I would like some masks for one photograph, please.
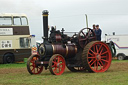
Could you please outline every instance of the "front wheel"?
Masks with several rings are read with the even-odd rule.
[[[50,72],[54,75],[60,75],[64,72],[65,68],[65,60],[62,55],[58,54],[53,55],[50,59],[49,64],[49,68]]]
[[[28,58],[27,65],[27,69],[30,74],[40,74],[43,70],[43,66],[41,65],[36,65],[36,63],[35,62],[40,60],[40,56],[38,55],[32,55]]]

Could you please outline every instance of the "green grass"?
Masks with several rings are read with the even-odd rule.
[[[29,84],[34,85],[124,85],[124,84],[128,85],[128,77],[127,79],[128,75],[128,72],[122,72],[124,73],[120,74],[120,76],[118,72],[113,73],[113,72],[97,73],[75,73],[67,71],[67,73],[66,71],[63,75],[57,76],[51,75],[49,72],[43,73],[39,75],[31,75],[26,72],[27,73],[18,73],[20,74],[15,73],[11,73],[2,75],[1,73],[0,77],[1,76],[0,80],[1,82],[0,81],[1,84],[10,85],[31,85]]]
[[[17,63],[15,64],[0,64],[0,68],[17,68],[26,67],[26,64],[24,63]],[[112,63],[119,62],[128,62],[128,60],[120,60],[122,61],[118,60],[112,60]]]
[[[112,63],[117,62],[128,62],[128,60],[112,60]]]
[[[112,63],[112,65],[109,70],[103,73],[97,73],[79,72],[75,73],[70,71],[66,69],[66,70],[62,75],[58,76],[53,75],[48,71],[50,70],[44,71],[38,75],[31,75],[27,72],[26,65],[27,64],[1,64],[0,67],[0,85],[128,85],[128,68],[125,68],[125,65],[124,67],[120,66],[114,67],[116,66],[115,64],[123,63],[127,64],[128,60],[121,61],[115,60],[113,60]],[[6,72],[5,73],[3,72],[2,71],[2,70]],[[128,67],[128,65],[126,65],[127,67]]]
[[[26,67],[26,64],[24,63],[17,63],[15,64],[0,64],[0,68],[15,68]]]

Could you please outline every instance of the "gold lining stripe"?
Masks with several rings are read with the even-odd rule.
[[[68,46],[66,44],[66,57],[68,54]]]
[[[75,53],[77,53],[77,48],[75,44]]]
[[[45,14],[45,15],[42,16],[49,16]]]
[[[52,43],[53,53],[54,55],[55,53],[55,48],[53,44]]]
[[[77,46],[73,43],[75,49],[75,53],[77,53]]]
[[[39,49],[42,48],[43,48],[43,52],[42,54],[40,49],[39,52],[41,55],[44,55],[46,50],[45,49],[44,44],[41,44]]]

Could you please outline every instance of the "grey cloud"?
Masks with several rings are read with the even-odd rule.
[[[47,9],[49,10],[49,25],[56,25],[57,27],[57,29],[65,28],[66,31],[78,31],[84,27],[86,26],[85,23],[85,18],[84,14],[88,14],[89,23],[89,27],[92,27],[92,24],[97,23],[95,24],[100,24],[101,27],[103,32],[103,36],[105,33],[112,34],[113,30],[114,32],[115,30],[116,34],[127,34],[128,28],[127,30],[128,24],[127,25],[128,19],[128,10],[127,12],[128,4],[127,6],[128,1],[126,0],[0,0],[0,13],[23,13],[27,14],[29,21],[30,26],[31,34],[35,34],[37,40],[40,40],[42,35],[42,18],[41,13],[42,15],[42,10]]]

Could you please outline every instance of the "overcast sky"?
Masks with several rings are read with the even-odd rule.
[[[41,40],[42,34],[42,26],[43,28],[42,21],[42,11],[46,9],[49,11],[49,26],[56,26],[58,30],[59,29],[65,28],[66,31],[75,32],[79,32],[82,28],[86,27],[85,20],[85,14],[89,15],[88,16],[89,27],[92,27],[92,24],[99,24],[101,29],[102,29],[102,39],[104,36],[104,34],[112,34],[112,32],[116,32],[116,34],[128,34],[128,10],[127,12],[128,6],[128,0],[0,0],[0,13],[25,13],[28,17],[30,28],[30,32],[31,34],[35,34],[37,40]]]

